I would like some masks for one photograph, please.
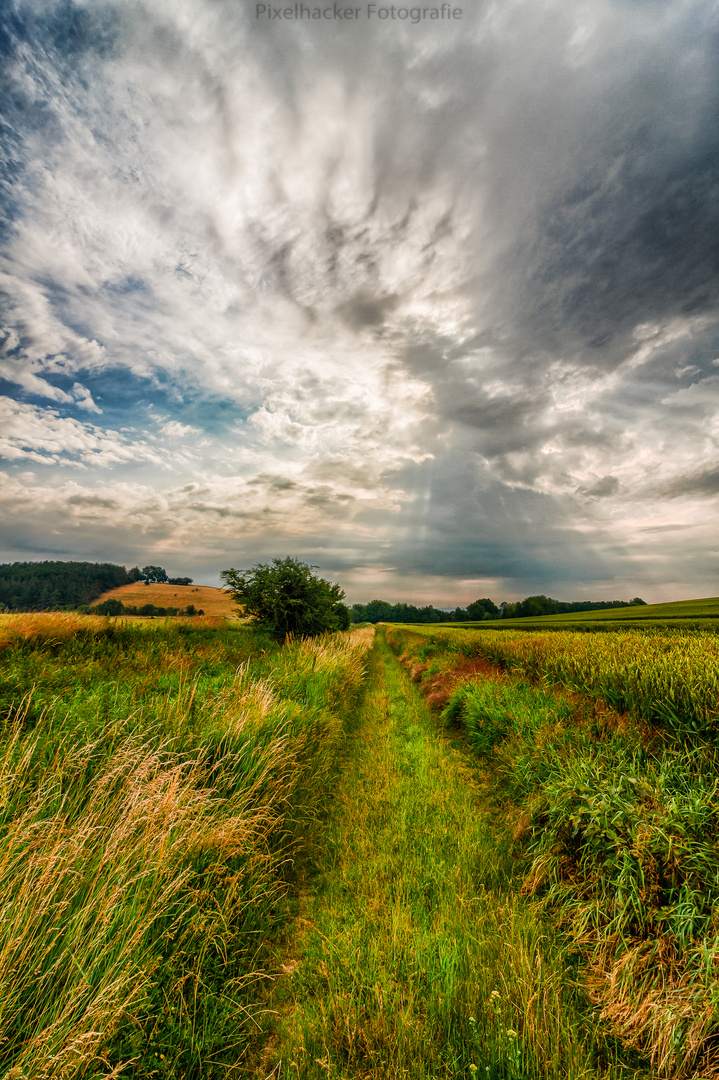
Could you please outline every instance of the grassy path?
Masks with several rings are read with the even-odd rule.
[[[324,867],[305,902],[295,954],[288,956],[276,1004],[281,1015],[272,1075],[307,1080],[479,1077],[484,1080],[530,1077],[616,1077],[630,1075],[586,1027],[562,958],[543,927],[534,906],[508,887],[509,863],[483,813],[480,790],[466,757],[439,734],[419,695],[380,637],[372,655],[371,680],[330,821]]]

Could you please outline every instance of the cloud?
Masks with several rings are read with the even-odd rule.
[[[101,414],[102,410],[97,405],[94,401],[90,390],[76,382],[72,388],[72,395],[80,408],[94,413]]]
[[[0,169],[3,222],[0,378],[6,395],[3,450],[11,462],[7,508],[24,508],[28,483],[61,539],[74,551],[79,521],[103,551],[135,533],[170,550],[259,553],[301,542],[365,588],[375,579],[399,590],[445,580],[447,602],[467,600],[462,582],[493,582],[507,597],[550,587],[600,595],[679,583],[691,591],[714,563],[709,538],[686,518],[713,513],[719,444],[719,262],[716,250],[719,110],[713,7],[706,0],[640,5],[628,0],[466,5],[461,26],[311,25],[257,21],[250,6],[197,0],[164,3],[17,1],[3,19],[8,136]],[[26,464],[46,470],[55,480],[18,480]],[[15,514],[17,546],[32,543]],[[62,471],[82,467],[82,491]],[[686,547],[672,541],[678,513]]]
[[[117,432],[99,429],[67,417],[61,417],[57,411],[16,402],[6,397],[0,397],[0,419],[4,433],[0,440],[0,457],[13,461],[28,461],[48,465],[69,464],[83,469],[90,465],[104,469],[113,468],[135,461],[147,461],[162,467],[163,461],[159,452],[140,440],[131,440]]]
[[[161,434],[171,440],[180,440],[185,441],[193,437],[201,434],[201,430],[188,424],[184,424],[174,420],[169,420],[160,427]]]
[[[578,492],[588,498],[605,498],[616,494],[620,486],[619,481],[616,476],[607,475],[596,479],[594,483],[588,487],[579,487]]]

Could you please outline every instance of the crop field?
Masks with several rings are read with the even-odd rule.
[[[174,607],[182,609],[192,603],[197,610],[202,609],[206,615],[234,618],[241,614],[229,593],[222,589],[206,586],[178,586],[169,584],[136,582],[118,587],[106,592],[93,602],[94,607],[109,599],[117,599],[126,606],[139,607],[145,604],[151,604],[157,607]]]
[[[524,676],[602,699],[616,709],[653,722],[678,734],[707,732],[719,726],[719,638],[713,633],[675,630],[651,631],[622,630],[611,634],[566,631],[529,634],[510,628],[499,630],[420,630],[425,649],[436,647],[455,655],[482,657],[514,675]]]
[[[371,630],[280,648],[243,626],[144,623],[135,627],[92,616],[4,616],[0,713],[0,1075],[38,1077],[108,1076],[131,1063],[133,1077],[232,1076],[260,1022],[267,995],[269,950],[283,930],[294,863],[311,856],[348,714],[362,683]]]
[[[489,772],[514,826],[516,856],[524,865],[524,892],[541,898],[573,939],[582,959],[584,982],[605,1019],[626,1043],[648,1054],[656,1075],[714,1077],[719,1070],[719,955],[717,944],[719,897],[719,647],[716,636],[696,631],[525,634],[513,629],[473,631],[407,627],[386,629],[388,640],[449,729],[460,729]]]
[[[719,630],[719,598],[706,598],[649,605],[520,618],[518,619],[459,623],[454,626],[500,629],[511,628],[530,630],[544,629],[613,630],[618,628],[629,629],[703,629],[711,633]]]
[[[647,605],[633,608],[617,608],[575,613],[567,615],[553,615],[544,617],[553,622],[565,620],[579,620],[588,619],[601,622],[608,620],[631,621],[641,622],[646,620],[663,619],[699,619],[710,618],[719,619],[719,597],[712,597]]]

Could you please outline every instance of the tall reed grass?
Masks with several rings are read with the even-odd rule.
[[[111,1076],[131,1066],[132,1076],[241,1075],[252,1033],[261,1023],[270,941],[281,931],[294,864],[311,845],[325,804],[346,717],[360,689],[371,631],[275,648],[246,629],[112,627],[104,620],[71,622],[44,616],[42,631],[15,635],[3,650],[3,718],[0,733],[0,1070],[37,1079]]]

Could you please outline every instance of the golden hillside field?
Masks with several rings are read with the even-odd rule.
[[[179,586],[155,583],[146,586],[143,582],[137,582],[115,588],[104,593],[96,600],[93,606],[111,598],[120,600],[124,605],[140,607],[144,604],[152,604],[158,607],[175,607],[183,609],[190,604],[194,604],[195,608],[203,610],[206,615],[230,617],[239,616],[240,612],[229,594],[220,588],[205,586]]]

